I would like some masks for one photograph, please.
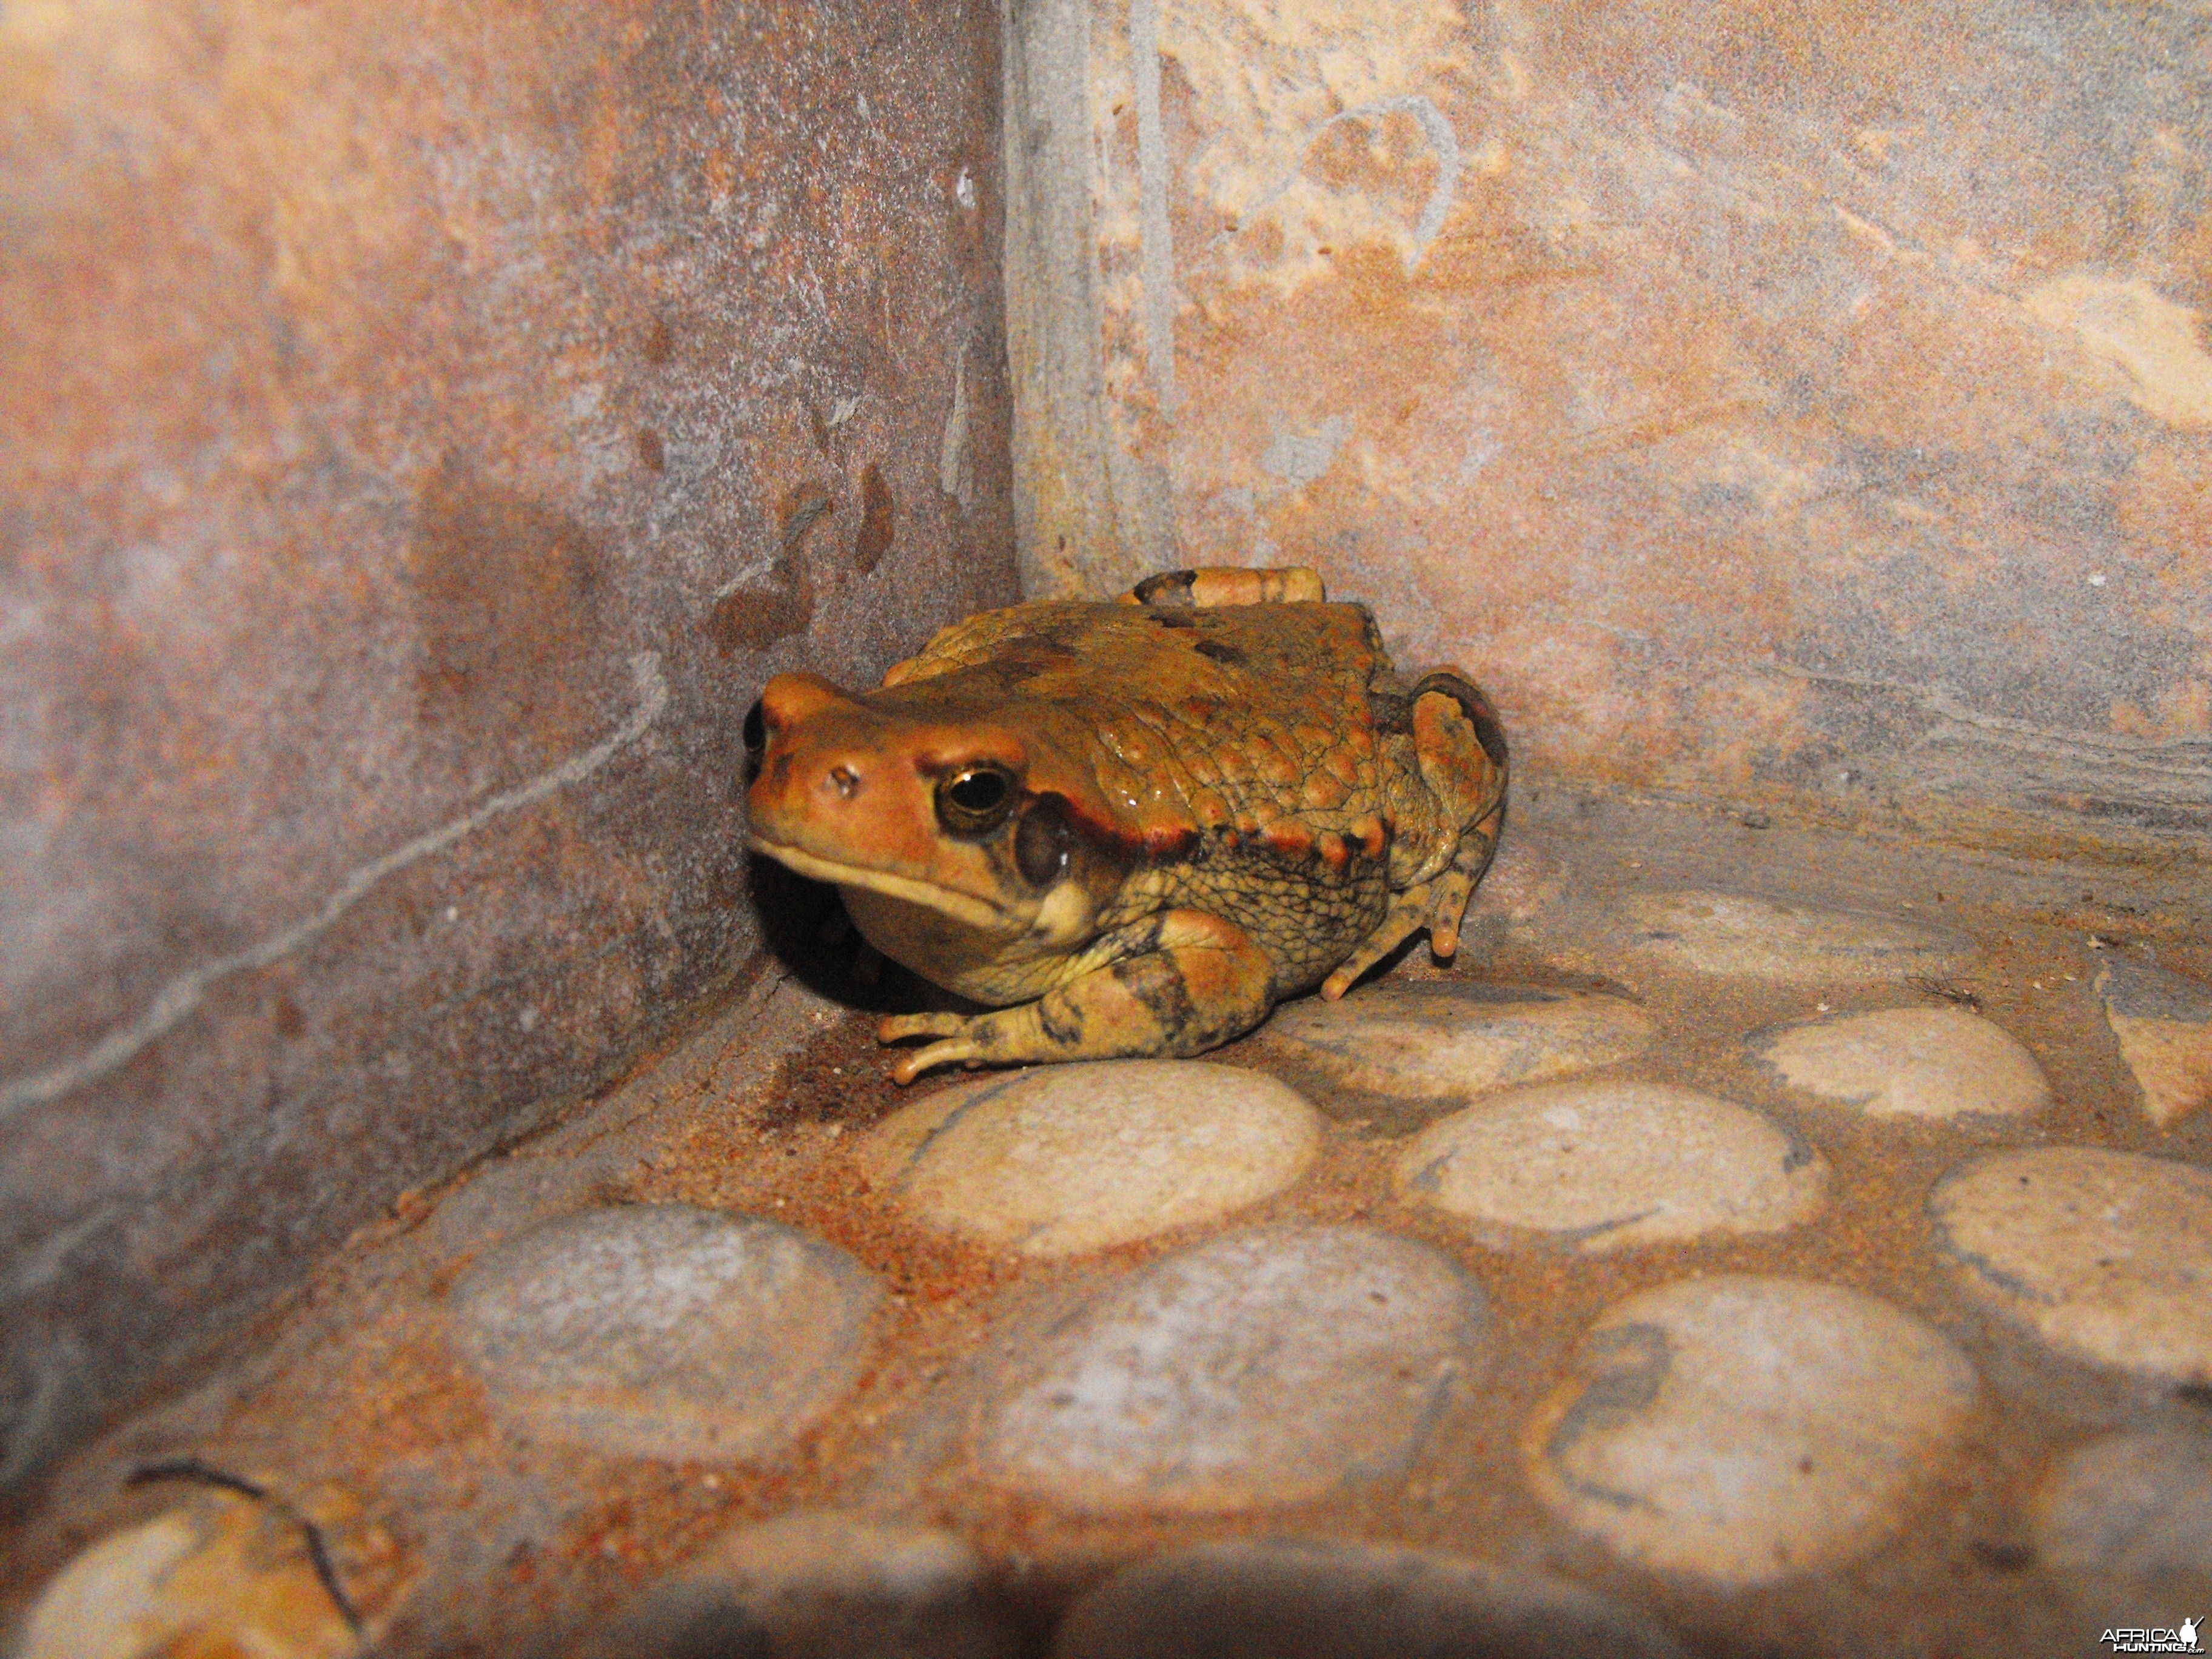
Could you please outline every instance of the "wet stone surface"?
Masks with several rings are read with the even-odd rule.
[[[2034,1497],[2034,1521],[2038,1553],[2045,1562],[2065,1571],[2107,1575],[2162,1588],[2171,1580],[2196,1581],[2186,1588],[2212,1592],[2212,1428],[2195,1432],[2172,1428],[2111,1436],[2084,1445],[2057,1462]]]
[[[1630,1562],[1730,1585],[1762,1584],[1851,1559],[1901,1526],[1916,1480],[1940,1461],[1976,1401],[1977,1378],[1962,1353],[1937,1331],[1886,1303],[1840,1287],[1787,1279],[1728,1275],[1668,1285],[1614,1306],[1593,1326],[1575,1361],[1575,1376],[1546,1398],[1523,1434],[1523,1454],[1533,1489],[1556,1514]]]
[[[1486,1312],[1480,1290],[1449,1258],[1418,1243],[1364,1227],[1286,1225],[1231,1235],[1155,1262],[1103,1293],[1032,1344],[1000,1356],[1006,1370],[981,1417],[974,1469],[985,1482],[1077,1509],[1234,1510],[1304,1501],[1404,1468],[1449,1388],[1475,1373],[1484,1357]]]
[[[1400,1188],[1475,1225],[1487,1242],[1504,1243],[1530,1234],[1589,1254],[1715,1234],[1764,1233],[1795,1225],[1818,1212],[1828,1182],[1829,1166],[1818,1152],[1773,1122],[1741,1106],[1689,1090],[1650,1083],[1602,1082],[1547,1085],[1498,1095],[1429,1127],[1400,1155],[1395,1171]]]
[[[1972,940],[1954,931],[1894,916],[1780,902],[1712,889],[1633,895],[1620,905],[1613,931],[1613,942],[1632,957],[1698,973],[1789,983],[1886,980],[1952,972],[1972,954]]]
[[[1042,1068],[953,1087],[895,1114],[873,1136],[867,1158],[872,1174],[927,1224],[1030,1255],[1048,1257],[1081,1253],[1219,1218],[1283,1190],[1300,1176],[1314,1158],[1321,1134],[1318,1114],[1291,1087],[1263,1075],[1224,1066],[1188,1061],[1116,1061]]]
[[[1386,982],[1357,989],[1336,1004],[1313,999],[1279,1008],[1262,1031],[1267,1045],[1343,1086],[1423,1101],[1459,1099],[1503,1087],[1549,1080],[1632,1057],[1650,1044],[1654,1029],[1645,1012],[1625,999],[1600,994],[1462,982]]]
[[[1939,1241],[1957,1280],[1973,1297],[2070,1356],[2174,1382],[2212,1381],[2212,1171],[2174,1161],[2094,1148],[2050,1147],[2002,1152],[1970,1161],[1943,1177],[1929,1200]]]
[[[707,1547],[672,1577],[637,1595],[571,1649],[572,1659],[672,1659],[672,1656],[773,1654],[779,1659],[1009,1659],[1020,1650],[1017,1632],[989,1602],[982,1559],[970,1544],[949,1530],[833,1512],[799,1513],[738,1530]]]
[[[1819,1102],[1852,1107],[1871,1116],[1946,1119],[1978,1115],[2015,1116],[2039,1113],[2051,1103],[2051,1086],[2032,1054],[1995,1023],[1960,1009],[1901,1008],[1799,1023],[1755,1034],[1746,1046],[1784,1085]]]
[[[1480,1654],[1486,1659],[1546,1659],[1557,1655],[1606,1655],[1616,1659],[1673,1659],[1683,1651],[1661,1627],[1605,1597],[1540,1572],[1504,1569],[1431,1551],[1345,1542],[1268,1541],[1200,1545],[1124,1569],[1072,1607],[1052,1650],[1054,1659],[1423,1659]]]
[[[2109,1023],[2142,1096],[2143,1110],[2153,1122],[2162,1127],[2212,1102],[2212,985],[2145,963],[2115,958],[2102,967],[2096,981]]]
[[[841,1250],[780,1224],[678,1205],[638,1205],[575,1214],[538,1226],[496,1247],[457,1280],[449,1298],[455,1340],[483,1382],[495,1414],[526,1436],[578,1443],[617,1454],[674,1460],[748,1461],[777,1454],[843,1394],[860,1366],[879,1290]]]

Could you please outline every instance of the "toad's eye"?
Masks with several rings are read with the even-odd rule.
[[[999,766],[977,763],[951,774],[939,784],[936,793],[936,809],[941,824],[949,834],[963,838],[981,838],[1004,823],[1015,805],[1016,792],[1012,775]]]

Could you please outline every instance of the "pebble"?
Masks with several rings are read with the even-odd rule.
[[[1405,1468],[1455,1379],[1472,1376],[1481,1361],[1487,1315],[1480,1292],[1448,1258],[1427,1246],[1363,1226],[1281,1225],[1226,1236],[1159,1261],[1106,1289],[1039,1337],[1007,1346],[1001,1378],[981,1412],[975,1446],[975,1470],[989,1485],[1081,1510],[1225,1510],[1304,1501]]]
[[[18,1635],[15,1659],[171,1659],[182,1655],[252,1655],[257,1659],[333,1659],[358,1652],[360,1643],[317,1572],[305,1529],[289,1507],[212,1488],[140,1525],[112,1534],[82,1552],[46,1587]]]
[[[2178,1382],[2212,1381],[2212,1171],[2173,1161],[2091,1148],[2051,1147],[2001,1152],[1970,1161],[1943,1176],[1929,1200],[1940,1244],[1958,1281],[1981,1303],[2030,1328],[2055,1348],[2076,1358]]]
[[[1421,1100],[1464,1098],[1486,1091],[1556,1079],[1632,1057],[1650,1045],[1654,1030],[1649,1017],[1632,1001],[1601,994],[1447,981],[1388,981],[1358,990],[1334,1004],[1315,999],[1279,1009],[1264,1031],[1270,1044],[1344,1086]]]
[[[1540,1404],[1523,1436],[1523,1455],[1536,1495],[1559,1516],[1634,1564],[1741,1588],[1841,1563],[1872,1547],[1899,1526],[1913,1483],[1954,1441],[1972,1408],[1978,1385],[1966,1359],[1948,1340],[1915,1317],[1859,1292],[1814,1282],[1747,1275],[1719,1275],[1663,1285],[1608,1309],[1586,1336],[1570,1379]]]
[[[750,1461],[778,1452],[848,1389],[860,1363],[880,1290],[842,1250],[777,1223],[669,1203],[594,1210],[538,1225],[498,1245],[462,1275],[449,1297],[457,1340],[485,1382],[495,1413],[522,1432],[620,1455],[672,1460]]]
[[[1707,975],[1792,982],[1889,979],[1948,972],[1960,966],[1973,950],[1972,940],[1956,932],[1890,916],[1783,903],[1717,890],[1692,890],[1632,896],[1622,904],[1617,930],[1621,943],[1635,955]]]
[[[973,1547],[950,1531],[834,1511],[799,1512],[735,1531],[689,1559],[678,1572],[635,1597],[571,1650],[573,1659],[671,1659],[671,1656],[774,1654],[779,1659],[1011,1659],[1021,1650],[1018,1632],[989,1598],[984,1563]]]
[[[2146,964],[2116,958],[2106,963],[2095,981],[2110,1025],[2141,1091],[2145,1114],[2161,1128],[2212,1101],[2212,985]]]
[[[2052,1101],[2048,1082],[2032,1054],[1996,1024],[1961,1009],[1911,1007],[1833,1017],[1771,1029],[1747,1040],[1753,1056],[1771,1069],[1784,1085],[1822,1102],[1856,1108],[1869,1115],[1948,1119],[1975,1115],[2027,1115],[2044,1110]]]
[[[2212,1579],[2212,1432],[2169,1428],[2118,1435],[2093,1442],[2063,1459],[2045,1478],[2033,1504],[2039,1558],[2051,1567],[2153,1583],[2194,1576],[2200,1581]]]
[[[1495,1097],[1430,1126],[1400,1154],[1395,1173],[1401,1190],[1485,1228],[1536,1234],[1589,1254],[1708,1236],[1771,1232],[1794,1225],[1820,1208],[1830,1174],[1826,1160],[1771,1121],[1738,1105],[1682,1088],[1644,1083],[1602,1082],[1543,1085]]]
[[[898,1112],[877,1131],[864,1157],[872,1174],[928,1224],[1030,1256],[1056,1257],[1090,1251],[1223,1217],[1284,1190],[1304,1172],[1320,1145],[1320,1117],[1297,1091],[1267,1076],[1233,1067],[1188,1060],[1122,1060],[1047,1067],[951,1088]]]
[[[1678,1659],[1684,1650],[1662,1629],[1608,1598],[1540,1571],[1513,1571],[1427,1550],[1337,1541],[1268,1540],[1219,1543],[1186,1547],[1125,1569],[1084,1596],[1067,1613],[1051,1650],[1055,1659],[1549,1659],[1555,1655],[1606,1655],[1611,1659]]]

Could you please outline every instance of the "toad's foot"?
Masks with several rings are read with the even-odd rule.
[[[1449,959],[1456,954],[1464,913],[1492,857],[1504,813],[1503,799],[1484,819],[1464,832],[1449,866],[1433,879],[1397,893],[1380,924],[1322,985],[1320,994],[1324,1000],[1339,1000],[1361,976],[1425,925],[1430,932],[1431,951],[1438,958]]]
[[[920,1035],[941,1039],[900,1059],[890,1073],[901,1085],[939,1065],[984,1066],[1195,1054],[1224,1042],[1256,1025],[1273,1005],[1273,965],[1262,950],[1233,924],[1202,913],[1176,909],[1110,936],[1109,959],[1035,1002],[975,1016],[923,1012],[882,1021],[878,1035],[885,1042]]]

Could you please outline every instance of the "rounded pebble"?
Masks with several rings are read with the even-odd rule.
[[[572,1659],[673,1659],[674,1656],[775,1654],[781,1659],[836,1659],[856,1654],[883,1659],[1010,1659],[1021,1650],[1017,1631],[989,1602],[983,1561],[974,1548],[953,1532],[832,1511],[802,1512],[737,1529],[693,1557],[674,1575],[634,1597],[571,1650]]]
[[[1447,981],[1388,981],[1356,991],[1335,1004],[1312,999],[1279,1010],[1264,1030],[1271,1042],[1342,1085],[1422,1100],[1458,1098],[1505,1086],[1548,1080],[1632,1057],[1649,1045],[1654,1031],[1644,1010],[1625,999],[1594,993]]]
[[[1745,1108],[1686,1089],[1650,1084],[1599,1082],[1541,1086],[1497,1097],[1431,1125],[1401,1152],[1395,1171],[1401,1188],[1454,1215],[1486,1227],[1535,1232],[1589,1254],[1705,1236],[1771,1232],[1796,1224],[1820,1209],[1830,1172],[1826,1159],[1771,1121]]]
[[[1429,1247],[1363,1227],[1291,1225],[1233,1234],[1160,1261],[1105,1291],[1035,1342],[1009,1348],[1005,1375],[980,1419],[975,1468],[989,1484],[1080,1509],[1230,1510],[1313,1499],[1347,1483],[1403,1469],[1452,1382],[1479,1364],[1486,1314],[1480,1291],[1449,1260]]]
[[[2130,1153],[2065,1146],[2008,1152],[1972,1160],[1945,1176],[1929,1200],[1941,1243],[1957,1280],[1983,1304],[2030,1327],[2049,1344],[2071,1356],[2177,1382],[2212,1380],[2212,1173],[2196,1166]]]
[[[1630,1298],[1601,1316],[1580,1348],[1574,1376],[1545,1399],[1523,1436],[1523,1455],[1537,1496],[1565,1520],[1636,1564],[1741,1588],[1838,1564],[1872,1547],[1896,1528],[1913,1480],[1954,1442],[1977,1397],[1976,1376],[1957,1347],[1923,1322],[1882,1302],[1839,1287],[1779,1278],[1725,1275],[1673,1284]]]
[[[1182,1549],[1125,1569],[1080,1599],[1066,1614],[1052,1649],[1055,1659],[1545,1659],[1565,1654],[1613,1656],[1619,1659],[1677,1659],[1683,1650],[1663,1630],[1604,1596],[1540,1572],[1507,1570],[1434,1552],[1350,1542],[1271,1540],[1218,1543]]]
[[[319,1573],[309,1536],[292,1509],[226,1491],[209,1490],[149,1521],[110,1535],[77,1554],[46,1588],[18,1634],[15,1659],[170,1659],[181,1655],[251,1654],[259,1659],[333,1659],[359,1652],[360,1644]]]
[[[458,1341],[483,1380],[495,1413],[525,1432],[623,1455],[677,1460],[750,1460],[778,1451],[844,1393],[857,1372],[879,1289],[842,1250],[776,1223],[678,1205],[641,1205],[582,1212],[545,1224],[501,1243],[468,1270],[450,1294]]]
[[[2190,1574],[2212,1577],[2212,1434],[2170,1429],[2110,1437],[2087,1444],[2062,1460],[2046,1476],[2033,1503],[2035,1534],[2039,1558],[2051,1567],[2152,1582]]]
[[[1785,1026],[1754,1035],[1747,1046],[1788,1085],[1822,1101],[1856,1108],[1869,1115],[1946,1119],[1972,1115],[2021,1115],[2040,1112],[2052,1101],[2048,1081],[2032,1054],[1998,1025],[1964,1010],[1914,1007],[1840,1016]]]
[[[2154,1123],[2164,1127],[2212,1102],[2212,985],[2142,963],[2108,957],[2095,982],[2111,1027],[2142,1095],[2142,1109]]]
[[[1717,890],[1690,890],[1630,896],[1620,908],[1623,942],[1637,954],[1709,975],[1799,982],[1892,978],[1948,971],[1958,966],[1974,949],[1969,938],[1949,930],[1889,916],[1788,904]]]
[[[1297,1091],[1264,1074],[1189,1060],[1124,1060],[1048,1067],[951,1088],[895,1114],[873,1136],[867,1155],[872,1171],[928,1224],[1036,1257],[1079,1254],[1221,1217],[1284,1190],[1303,1174],[1320,1144],[1320,1117]]]

